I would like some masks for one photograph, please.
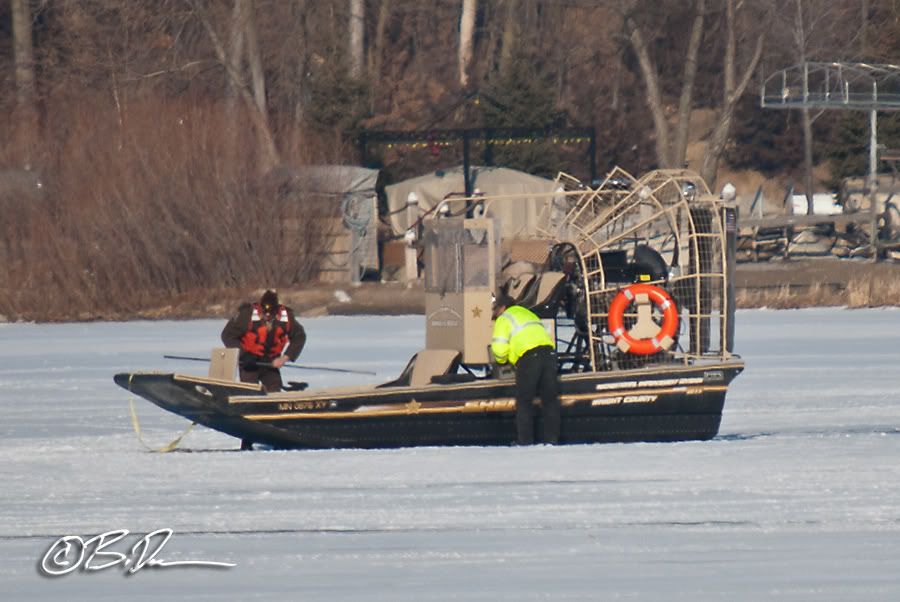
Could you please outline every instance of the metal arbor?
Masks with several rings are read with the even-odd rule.
[[[761,99],[763,108],[837,108],[861,110],[900,110],[900,66],[889,64],[848,63],[840,62],[807,62],[778,71],[765,79]]]
[[[877,123],[877,111],[900,111],[900,66],[889,64],[852,63],[840,62],[806,62],[774,73],[764,81],[761,94],[761,108],[780,109],[807,109],[868,111],[870,128],[869,151],[869,170],[865,188],[869,197],[871,237],[874,250],[873,259],[878,260],[880,249],[896,247],[899,241],[895,240],[900,230],[896,223],[897,205],[881,203],[879,193]]]
[[[850,63],[840,62],[806,62],[776,72],[764,80],[761,93],[761,107],[772,109],[804,109],[847,110],[868,111],[870,115],[869,182],[874,185],[877,173],[877,111],[900,111],[900,66],[889,64]]]

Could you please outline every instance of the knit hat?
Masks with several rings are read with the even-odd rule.
[[[266,290],[260,300],[260,304],[265,312],[270,313],[274,312],[279,305],[279,301],[277,293],[272,290]]]
[[[507,294],[501,293],[494,299],[492,316],[495,318],[499,316],[505,308],[515,305],[515,300]]]

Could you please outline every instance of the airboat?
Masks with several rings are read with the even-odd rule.
[[[267,392],[258,385],[235,381],[236,350],[215,349],[207,376],[150,372],[116,374],[115,383],[169,411],[242,440],[242,449],[257,444],[278,448],[367,448],[462,445],[508,445],[516,441],[514,375],[490,363],[492,297],[502,291],[537,313],[556,342],[562,411],[560,444],[612,442],[707,440],[718,434],[727,388],[745,365],[734,352],[734,312],[733,277],[736,213],[732,200],[713,193],[696,173],[685,170],[657,170],[637,178],[616,167],[597,187],[588,187],[564,173],[556,177],[554,190],[536,202],[534,236],[507,239],[501,235],[499,207],[521,199],[484,196],[454,199],[423,222],[417,243],[422,246],[425,301],[425,344],[395,380],[366,386]]]

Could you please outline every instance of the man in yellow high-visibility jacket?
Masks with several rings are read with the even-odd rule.
[[[516,305],[509,296],[500,296],[494,303],[494,324],[491,350],[495,361],[499,364],[511,363],[516,369],[516,412],[517,440],[520,445],[531,444],[535,442],[533,401],[536,395],[540,396],[543,427],[541,442],[554,444],[558,443],[560,435],[560,403],[558,393],[557,361],[554,343],[538,316],[524,307]]]

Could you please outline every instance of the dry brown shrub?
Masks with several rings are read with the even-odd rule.
[[[852,278],[847,284],[847,306],[855,308],[891,306],[900,304],[900,281],[879,278],[869,275],[864,277]]]
[[[846,305],[846,292],[835,289],[827,285],[814,284],[808,287],[786,285],[775,287],[751,289],[741,289],[736,292],[735,299],[737,308],[753,308],[766,307],[780,309],[791,309],[809,307]]]
[[[282,197],[256,169],[251,131],[244,127],[235,132],[217,105],[200,101],[155,99],[151,102],[131,104],[121,113],[103,97],[83,98],[83,102],[59,106],[48,129],[55,134],[57,161],[53,173],[55,194],[45,204],[24,203],[21,211],[3,213],[0,223],[6,236],[0,273],[6,285],[0,300],[0,314],[30,319],[92,319],[138,312],[164,304],[168,299],[210,288],[288,287],[315,278],[318,266],[309,258],[324,234],[313,226],[316,216],[335,213],[338,206],[315,203],[301,195]],[[296,242],[282,240],[281,221],[288,212],[302,219]],[[229,152],[228,141],[237,138],[241,152]]]
[[[833,286],[815,284],[808,287],[787,285],[769,288],[741,289],[736,292],[736,305],[740,308],[768,307],[773,308],[795,308],[829,306],[843,306],[854,308],[896,306],[900,303],[900,281],[887,277],[869,274],[850,278],[844,288],[837,289]]]

